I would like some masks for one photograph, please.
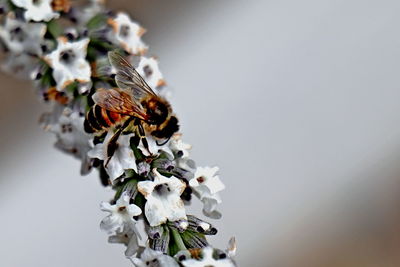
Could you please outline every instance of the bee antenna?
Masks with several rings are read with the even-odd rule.
[[[165,140],[167,141],[164,141],[164,142],[160,144],[158,141],[159,140],[156,140],[156,144],[159,146],[163,146],[164,145],[169,141],[171,137],[167,137],[169,138]]]

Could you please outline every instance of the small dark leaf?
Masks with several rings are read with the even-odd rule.
[[[47,23],[47,30],[51,35],[54,39],[56,39],[61,35],[63,31],[61,26],[60,26],[56,20],[52,20]]]
[[[202,248],[208,246],[208,243],[204,235],[205,234],[198,233],[191,231],[188,230],[181,234],[181,236],[187,248]]]
[[[88,29],[88,30],[92,30],[100,27],[103,26],[107,23],[107,16],[104,14],[97,14],[88,21],[86,25]]]

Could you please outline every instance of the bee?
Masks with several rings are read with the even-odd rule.
[[[154,137],[159,145],[164,145],[179,128],[178,119],[173,113],[170,104],[163,98],[157,95],[149,86],[131,64],[116,51],[108,52],[109,61],[116,70],[115,82],[119,88],[106,89],[100,88],[91,96],[95,103],[87,113],[84,125],[85,131],[89,133],[103,132],[113,127],[117,129],[107,145],[107,160],[106,165],[116,150],[118,138],[124,130],[133,127],[145,147],[150,154],[147,141],[145,137],[147,133]],[[166,141],[161,144],[158,142],[162,140]]]

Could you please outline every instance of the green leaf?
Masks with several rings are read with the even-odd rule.
[[[9,10],[14,10],[20,8],[18,7],[10,0],[9,0],[7,1],[6,1],[9,7]],[[2,2],[1,0],[0,2]]]
[[[167,153],[164,151],[162,149],[159,155],[158,159],[169,159],[168,153]]]
[[[169,178],[169,177],[173,176],[173,173],[170,172],[164,169],[158,168],[157,171],[162,175]]]
[[[136,179],[125,179],[125,181],[121,184],[115,187],[116,192],[114,196],[114,199],[115,201],[119,199],[122,193],[126,191],[132,198],[135,198],[137,194],[137,186],[138,180]]]
[[[86,25],[88,29],[88,30],[92,30],[100,27],[106,24],[107,22],[107,16],[104,14],[97,14],[88,21]]]
[[[194,232],[192,231],[188,230],[181,234],[183,241],[187,248],[202,248],[207,246],[208,244],[204,234]]]
[[[123,192],[127,192],[131,197],[135,197],[137,192],[137,185],[138,181],[135,179],[131,179],[124,185]]]
[[[91,47],[91,43],[89,43],[87,50],[87,58],[92,62],[96,60],[97,55],[97,51],[92,45]]]
[[[71,83],[64,88],[64,91],[72,93],[73,94],[77,89],[78,85],[79,84],[75,81]]]
[[[134,199],[134,204],[138,206],[139,206],[143,211],[145,206],[146,200],[142,194],[137,194],[135,200]]]
[[[135,171],[136,170],[130,169],[126,169],[124,173],[124,176],[122,176],[126,179],[130,179],[136,177],[137,175]]]
[[[120,197],[122,193],[123,187],[123,185],[119,186],[118,186],[113,189],[116,191],[114,196],[114,200],[117,201]]]
[[[54,39],[56,39],[61,35],[63,31],[61,26],[59,25],[57,21],[53,19],[47,23],[47,31],[52,35]]]
[[[134,136],[130,138],[130,146],[132,150],[137,161],[142,161],[145,157],[141,151],[141,150],[137,148],[137,147],[139,143],[139,138],[136,136]]]
[[[42,77],[40,81],[41,85],[48,87],[55,86],[56,84],[56,83],[52,75],[52,69],[49,67],[45,67],[45,71],[44,69]]]
[[[169,245],[169,249],[168,253],[170,256],[174,256],[175,255],[180,251],[181,251],[176,243],[172,242],[171,241]]]
[[[176,228],[171,228],[173,227],[169,228],[174,241],[173,243],[177,246],[178,250],[178,251],[174,251],[174,254],[171,253],[172,256],[176,254],[176,253],[181,250],[185,250],[187,249],[185,245],[183,240],[182,239],[181,235]]]

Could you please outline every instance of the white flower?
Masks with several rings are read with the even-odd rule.
[[[208,217],[215,219],[220,219],[222,216],[220,212],[216,210],[217,206],[222,203],[222,201],[219,195],[217,194],[213,195],[210,195],[212,196],[202,198],[202,201],[204,205],[203,208],[203,214],[207,216]]]
[[[145,29],[141,27],[136,23],[130,20],[129,16],[124,13],[118,13],[114,19],[110,18],[107,23],[112,27],[112,36],[110,36],[110,40],[114,42],[117,41],[117,44],[121,45],[125,51],[131,54],[144,54],[147,50],[148,47],[144,44],[140,37],[145,33]]]
[[[142,212],[140,208],[134,204],[129,204],[130,197],[125,191],[113,206],[107,202],[102,202],[100,206],[102,211],[110,212],[110,214],[102,220],[100,225],[101,229],[105,231],[110,234],[125,232],[127,228],[132,230],[136,232],[136,221],[133,217],[141,214]]]
[[[41,121],[46,130],[56,134],[57,138],[56,147],[62,151],[73,154],[76,157],[82,160],[81,173],[86,174],[90,169],[90,160],[86,153],[92,148],[89,141],[90,137],[84,130],[83,127],[84,116],[80,116],[78,112],[74,112],[68,108],[65,108],[61,105],[56,104],[53,112],[42,114]]]
[[[92,158],[97,158],[104,161],[105,168],[110,178],[114,180],[123,174],[125,169],[133,169],[137,172],[136,160],[133,152],[130,146],[130,139],[133,134],[127,135],[120,135],[118,139],[118,147],[106,166],[106,164],[108,159],[107,154],[107,148],[109,141],[112,137],[115,134],[110,130],[107,134],[103,143],[96,144],[93,149],[88,152],[88,156]]]
[[[207,196],[210,194],[212,195],[217,193],[221,191],[225,188],[224,184],[221,181],[218,175],[215,174],[219,171],[218,167],[209,168],[211,167],[198,167],[195,173],[195,177],[189,182],[190,186],[200,194],[200,197]]]
[[[8,2],[9,1],[0,0],[0,16],[1,16],[8,13],[10,10],[10,6]]]
[[[73,42],[69,42],[65,37],[59,37],[57,49],[44,57],[44,58],[53,69],[53,76],[57,84],[57,90],[61,91],[67,86],[73,82],[77,81],[81,83],[90,83],[91,69],[89,64],[85,59],[87,51],[87,47],[90,40],[88,38]]]
[[[86,25],[86,23],[96,15],[104,11],[105,9],[104,4],[105,0],[90,0],[90,3],[82,9],[78,10],[78,15],[77,13],[76,19],[79,23],[81,25]]]
[[[169,146],[172,151],[180,158],[188,158],[189,156],[189,150],[193,147],[189,144],[185,143],[181,140],[181,134],[174,134],[172,137],[170,143],[169,141]]]
[[[185,143],[181,140],[181,133],[177,133],[172,136],[172,137],[169,143],[169,147],[175,156],[175,158],[176,166],[180,168],[190,172],[194,172],[196,168],[195,163],[192,159],[189,158],[189,150],[193,147],[189,144]]]
[[[162,253],[161,251],[156,251],[149,248],[146,248],[141,255],[140,259],[138,258],[132,258],[131,260],[135,267],[179,267],[178,263],[171,257]]]
[[[206,247],[202,249],[202,258],[197,260],[196,259],[192,259],[184,260],[181,262],[185,267],[205,267],[209,266],[218,267],[235,267],[235,265],[232,261],[232,260],[228,258],[215,260],[213,257],[213,248],[209,247]]]
[[[31,73],[37,68],[38,64],[38,59],[35,57],[25,54],[13,55],[15,54],[9,54],[6,59],[2,61],[1,67],[2,71],[23,79],[30,79]]]
[[[139,74],[144,78],[146,82],[153,90],[157,88],[161,87],[165,85],[165,81],[161,72],[158,66],[158,64],[157,60],[153,57],[148,58],[146,57],[141,57],[140,60],[138,67],[136,69]]]
[[[43,41],[43,37],[46,32],[46,25],[42,23],[31,23],[23,22],[14,18],[16,17],[11,13],[7,16],[6,21],[4,26],[0,26],[0,37],[4,42],[8,49],[14,53],[19,54],[25,52],[36,55],[41,55],[42,51],[41,48],[41,44]]]
[[[57,103],[56,102],[53,106],[53,110],[51,112],[47,112],[41,115],[39,121],[41,125],[44,129],[46,131],[52,131],[58,123],[60,118],[63,114],[65,111],[65,113],[69,113],[72,111],[64,106]],[[67,111],[64,110],[69,110]]]
[[[74,112],[70,114],[64,114],[60,118],[59,123],[54,131],[57,135],[58,139],[55,144],[56,148],[69,153],[73,154],[77,158],[82,160],[81,171],[82,174],[87,174],[90,169],[91,165],[90,159],[87,155],[87,152],[92,148],[89,141],[90,136],[84,131],[83,127],[84,117],[79,116],[78,112]]]
[[[161,146],[156,143],[158,142],[152,136],[148,135],[147,134],[146,138],[148,145],[148,150],[144,147],[143,143],[141,140],[138,146],[138,150],[139,148],[143,154],[143,155],[147,156],[160,154],[160,150],[161,150],[172,156],[174,155],[168,145],[169,142],[168,142],[164,144],[163,141],[158,141],[159,142],[163,143],[162,144]]]
[[[189,184],[199,198],[204,204],[203,211],[205,215],[214,218],[220,218],[221,214],[216,210],[216,206],[222,202],[218,193],[218,192],[222,191],[225,187],[216,173],[219,171],[218,167],[212,167],[214,168],[206,167],[198,167],[195,173],[194,178],[189,181]]]
[[[51,4],[52,4],[53,0],[11,0],[15,5],[21,8],[25,8],[24,16],[26,20],[41,21],[49,21],[54,18],[58,18],[59,17],[59,13],[53,11]]]
[[[186,158],[176,158],[175,160],[177,168],[178,167],[191,173],[193,173],[196,169],[196,164],[193,159],[188,158],[184,157]]]
[[[115,235],[109,236],[108,241],[110,243],[119,243],[123,244],[127,247],[125,251],[125,255],[126,257],[130,257],[134,255],[137,251],[139,247],[138,240],[138,235],[136,231],[130,227],[124,227],[124,230],[121,232],[117,232]]]
[[[138,183],[138,191],[143,194],[147,201],[145,205],[145,214],[150,226],[157,226],[166,222],[167,220],[172,221],[176,221],[182,219],[187,220],[183,202],[180,197],[186,186],[184,182],[173,176],[169,178],[160,175],[156,169],[153,170],[154,177],[154,181],[143,181]]]

